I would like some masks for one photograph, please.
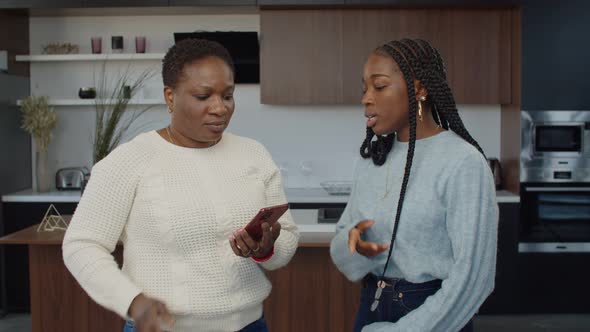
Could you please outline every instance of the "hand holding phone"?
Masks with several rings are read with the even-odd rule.
[[[266,258],[271,253],[274,246],[274,243],[280,234],[281,226],[277,221],[288,209],[288,204],[283,204],[261,209],[251,221],[243,228],[234,232],[229,238],[230,246],[236,255],[242,257]]]
[[[260,241],[262,237],[262,224],[265,222],[269,224],[272,227],[277,221],[288,209],[288,204],[282,204],[280,205],[273,206],[260,209],[258,213],[254,217],[244,228],[250,237],[256,241]]]

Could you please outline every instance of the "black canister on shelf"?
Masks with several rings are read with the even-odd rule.
[[[122,53],[124,48],[123,37],[124,36],[112,36],[111,39],[112,52],[115,53]]]
[[[89,87],[81,87],[79,90],[78,94],[81,99],[94,99],[96,96],[96,92],[95,88]]]

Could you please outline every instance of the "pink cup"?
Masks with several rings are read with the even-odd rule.
[[[100,37],[92,37],[91,39],[92,53],[95,54],[100,54],[102,51],[102,38]]]
[[[145,53],[146,51],[146,37],[135,37],[135,43],[136,53]]]

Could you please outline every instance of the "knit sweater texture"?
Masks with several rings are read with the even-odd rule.
[[[414,158],[390,263],[384,276],[391,278],[402,278],[414,283],[421,283],[436,279],[443,279],[442,288],[417,308],[395,323],[387,322],[372,323],[364,328],[363,332],[459,331],[473,316],[494,287],[497,244],[498,209],[493,178],[486,160],[479,151],[452,131],[448,131],[416,141]],[[343,214],[337,225],[337,233],[331,243],[331,256],[337,267],[351,280],[356,281],[371,273],[381,276],[387,259],[387,250],[371,259],[356,253],[351,255],[348,248],[348,233],[358,222],[370,218],[376,222],[362,237],[366,240],[378,243],[390,243],[406,161],[408,143],[396,141],[383,166],[375,166],[370,159],[360,159],[355,168],[354,183],[351,197]]]
[[[274,246],[274,255],[267,261],[258,263],[251,259],[236,256],[231,249],[228,238],[232,232],[245,226],[260,208],[287,203],[279,171],[267,150],[260,144],[253,140],[226,133],[216,145],[202,149],[187,148],[174,145],[165,140],[154,130],[137,136],[129,142],[121,145],[93,167],[91,177],[66,233],[63,244],[63,256],[66,266],[85,291],[99,304],[126,318],[128,309],[134,297],[141,293],[163,301],[173,314],[176,321],[173,331],[237,331],[261,317],[263,301],[271,292],[271,285],[264,273],[264,269],[272,270],[286,265],[296,251],[299,235],[289,210],[279,220],[282,230]],[[121,270],[111,255],[120,239],[124,249],[124,262]]]

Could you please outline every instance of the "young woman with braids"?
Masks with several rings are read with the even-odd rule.
[[[364,280],[354,331],[473,331],[471,318],[494,287],[498,212],[493,179],[482,150],[465,128],[458,114],[452,93],[447,82],[443,61],[437,50],[423,40],[404,39],[382,45],[370,54],[363,70],[363,102],[367,119],[367,136],[361,147],[361,157],[355,168],[353,191],[348,204],[337,226],[337,233],[331,244],[331,256],[338,269],[352,281]]]

